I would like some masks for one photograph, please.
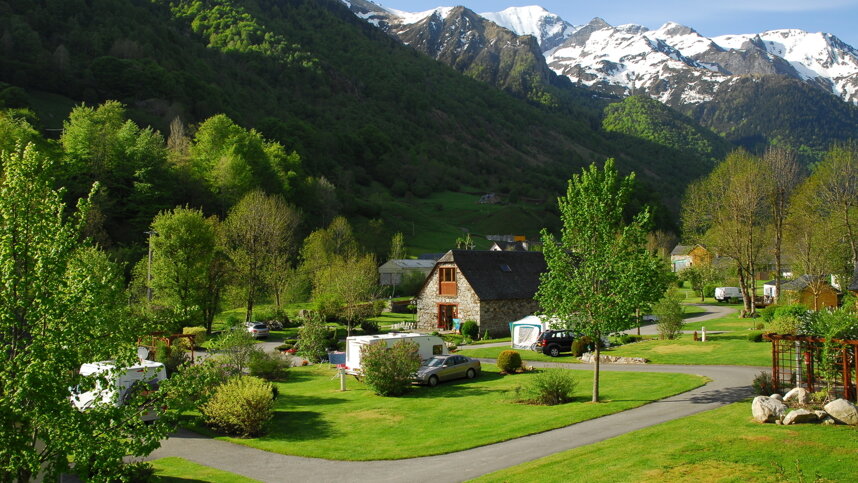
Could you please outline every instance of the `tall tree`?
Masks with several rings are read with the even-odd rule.
[[[405,245],[404,236],[402,232],[397,232],[392,236],[388,258],[388,260],[395,260],[402,259],[406,258],[407,254]]]
[[[76,211],[67,210],[62,192],[51,189],[55,182],[47,173],[56,167],[29,147],[13,154],[3,153],[0,187],[0,348],[0,442],[0,481],[28,481],[42,470],[48,479],[56,480],[61,472],[72,471],[87,479],[112,480],[121,472],[123,458],[129,454],[142,455],[152,451],[171,430],[163,420],[147,427],[139,418],[139,406],[98,404],[83,413],[69,403],[69,388],[83,383],[76,370],[82,363],[110,359],[126,364],[133,358],[136,338],[146,329],[126,316],[121,270],[98,249],[80,241],[79,234],[86,217],[87,201],[80,202]],[[76,464],[69,470],[70,457]]]
[[[767,195],[771,213],[772,228],[774,236],[775,278],[777,300],[780,296],[783,268],[782,257],[785,223],[789,216],[791,199],[795,190],[801,179],[800,169],[794,151],[780,147],[770,147],[764,154],[762,158],[762,166],[768,174],[761,179],[766,185],[768,191]]]
[[[218,222],[216,218],[207,219],[200,210],[178,207],[172,210],[159,213],[152,222],[152,284],[156,297],[172,309],[183,326],[198,325],[206,326],[203,308],[212,288],[209,283],[209,273],[217,247],[216,231]]]
[[[847,273],[858,264],[858,143],[853,142],[834,146],[827,152],[823,160],[812,173],[810,178],[816,185],[816,193],[820,210],[835,223],[837,230],[845,239],[850,251],[851,263],[848,268]]]
[[[272,260],[292,247],[300,216],[296,210],[285,202],[281,196],[267,195],[261,191],[253,191],[244,196],[231,210],[224,223],[226,253],[231,261],[238,281],[245,289],[246,311],[246,321],[252,321],[254,304],[270,278],[268,271],[272,266]]]
[[[732,153],[705,178],[689,186],[683,205],[682,219],[684,236],[690,240],[703,241],[720,255],[730,257],[736,262],[740,287],[744,303],[742,316],[752,316],[755,311],[755,274],[765,239],[764,232],[768,223],[767,192],[762,180],[766,175],[759,160],[742,149]]]
[[[646,209],[634,216],[629,224],[624,223],[623,212],[634,182],[634,173],[621,179],[610,158],[601,170],[594,164],[569,180],[566,196],[557,199],[563,225],[559,239],[543,229],[544,253],[548,269],[542,276],[536,297],[545,314],[563,320],[596,342],[592,401],[599,401],[599,343],[603,336],[633,327],[636,322],[632,315],[638,307],[647,306],[659,300],[667,286],[668,275],[666,263],[646,248],[650,212]]]

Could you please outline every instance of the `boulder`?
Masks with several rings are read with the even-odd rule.
[[[798,409],[790,412],[784,417],[783,424],[786,425],[793,424],[814,423],[818,422],[819,418],[814,412],[804,409]]]
[[[771,399],[775,399],[781,401],[783,401],[783,396],[779,394],[775,393],[770,396]]]
[[[815,410],[814,412],[819,420],[821,421],[830,416],[824,411],[822,410]]]
[[[800,387],[796,387],[786,393],[783,397],[783,401],[787,402],[794,401],[800,404],[807,404],[809,401],[809,394],[807,390]]]
[[[821,420],[821,424],[824,425],[835,425],[836,423],[836,421],[832,418],[829,416],[827,416]]]
[[[858,425],[858,408],[848,400],[842,399],[838,399],[828,403],[824,407],[825,412],[838,422],[843,424],[852,425]]]
[[[759,396],[754,398],[752,405],[752,412],[753,418],[759,423],[774,422],[782,420],[787,409],[785,404],[779,400],[764,396]]]

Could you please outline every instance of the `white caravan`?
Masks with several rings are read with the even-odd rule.
[[[741,299],[742,295],[740,289],[737,287],[717,287],[714,292],[714,298],[719,302],[725,302],[727,301]]]
[[[435,355],[449,354],[446,344],[440,337],[416,333],[392,333],[377,335],[346,337],[346,352],[345,373],[359,376],[362,372],[361,361],[361,348],[368,345],[384,343],[389,347],[400,341],[415,342],[418,346],[418,353],[422,361],[428,359]]]
[[[118,407],[124,403],[126,399],[132,395],[131,391],[135,387],[145,390],[157,390],[159,381],[167,379],[166,370],[164,364],[143,359],[139,364],[121,369],[117,371],[115,363],[111,361],[88,363],[82,365],[79,372],[83,377],[105,375],[109,378],[106,388],[99,380],[93,390],[79,393],[74,390],[70,399],[75,406],[82,411],[99,404],[111,404]],[[157,412],[146,410],[141,417],[145,421],[151,421],[157,418]],[[140,384],[135,385],[139,380]]]

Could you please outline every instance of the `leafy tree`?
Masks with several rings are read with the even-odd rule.
[[[298,330],[298,354],[314,362],[318,362],[326,353],[328,347],[329,333],[324,321],[318,314],[312,314],[310,317],[304,320],[304,324]]]
[[[229,373],[233,375],[242,375],[244,371],[249,365],[252,360],[261,350],[254,339],[242,325],[231,330],[226,331],[221,337],[212,343],[213,348],[217,351],[217,357],[222,360]]]
[[[139,418],[139,405],[145,401],[137,395],[122,406],[98,405],[81,413],[68,401],[69,388],[86,383],[75,371],[82,363],[111,359],[122,365],[133,362],[136,337],[146,329],[126,316],[121,271],[100,250],[80,241],[79,231],[84,222],[89,201],[84,200],[70,214],[62,200],[63,192],[52,189],[54,181],[48,174],[54,166],[31,147],[2,155],[3,176],[0,183],[0,290],[0,375],[0,481],[28,481],[41,470],[55,481],[61,472],[73,471],[85,479],[113,479],[122,472],[122,459],[129,454],[143,455],[158,447],[159,441],[172,430],[167,417],[147,427]],[[69,470],[69,457],[76,465]]]
[[[710,284],[719,280],[720,275],[716,269],[710,264],[704,264],[702,265],[693,265],[681,271],[680,276],[684,279],[688,281],[695,293],[699,294],[701,298],[701,302],[705,302],[705,287]]]
[[[782,260],[783,244],[785,225],[790,213],[792,196],[801,179],[801,175],[795,152],[780,147],[770,147],[763,156],[761,161],[767,172],[766,176],[759,181],[765,183],[768,192],[767,196],[771,212],[772,227],[774,234],[775,279],[776,291],[776,304],[780,295],[783,269]]]
[[[378,290],[378,266],[375,258],[372,254],[360,255],[355,253],[344,257],[335,257],[328,265],[317,272],[313,293],[315,299],[329,298],[337,301],[343,305],[342,314],[347,324],[348,336],[356,323],[360,322],[367,312],[361,306],[375,298]]]
[[[397,260],[406,258],[407,254],[403,232],[396,232],[391,239],[390,249],[388,257],[388,260]]]
[[[677,338],[681,332],[683,321],[683,308],[681,304],[681,299],[675,289],[670,289],[665,293],[664,297],[653,306],[652,313],[658,317],[657,328],[661,339],[665,339],[672,340]]]
[[[767,202],[767,191],[761,180],[767,175],[758,159],[743,150],[737,150],[732,153],[705,178],[689,186],[683,204],[682,219],[685,236],[690,239],[704,241],[718,253],[735,260],[744,304],[742,316],[752,316],[755,311],[755,273],[765,241],[764,233],[769,221],[769,212]]]
[[[253,191],[242,198],[231,210],[224,223],[226,253],[231,261],[238,281],[245,289],[246,311],[246,321],[253,321],[253,307],[260,294],[266,287],[266,280],[271,278],[268,271],[274,269],[282,269],[282,260],[292,247],[294,234],[300,219],[298,212],[284,201],[282,197],[275,195],[270,196],[260,191]]]
[[[609,334],[633,327],[635,322],[632,316],[636,308],[648,305],[658,300],[666,289],[668,272],[665,262],[646,249],[649,215],[648,209],[640,212],[626,225],[623,220],[623,211],[635,178],[633,173],[621,180],[612,159],[608,159],[601,170],[594,164],[569,180],[566,195],[557,199],[563,225],[559,239],[543,229],[543,249],[548,269],[542,276],[536,297],[545,313],[565,321],[578,331],[596,341]],[[592,401],[599,401],[599,344],[596,343]]]
[[[412,374],[420,367],[419,347],[415,342],[407,341],[399,341],[389,348],[385,343],[365,345],[361,347],[361,365],[364,376],[364,382],[374,390],[376,394],[383,396],[398,396],[404,394],[411,385]]]
[[[153,236],[151,241],[153,250],[152,271],[152,283],[154,291],[159,300],[173,308],[184,326],[205,325],[203,309],[210,288],[208,275],[216,252],[216,218],[206,219],[200,210],[178,207],[173,210],[159,213],[152,223]]]

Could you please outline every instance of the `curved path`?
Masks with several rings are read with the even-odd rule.
[[[697,303],[683,305],[702,307],[705,311],[696,315],[684,319],[683,324],[699,322],[720,318],[736,312],[736,308],[722,305],[714,305]],[[640,326],[640,335],[658,335],[657,324],[650,324]],[[637,328],[623,331],[628,334],[637,334]],[[690,333],[692,331],[682,331]]]
[[[601,364],[602,371],[690,373],[709,377],[712,382],[693,390],[633,409],[533,435],[449,454],[391,461],[335,461],[278,454],[212,439],[183,429],[162,443],[162,447],[151,454],[147,459],[176,456],[266,482],[293,481],[339,482],[358,481],[458,482],[566,450],[590,444],[650,426],[716,408],[752,396],[750,381],[762,368],[741,366],[615,365]],[[532,362],[533,366],[570,368],[566,364]],[[575,365],[574,369],[587,369],[590,365]]]

